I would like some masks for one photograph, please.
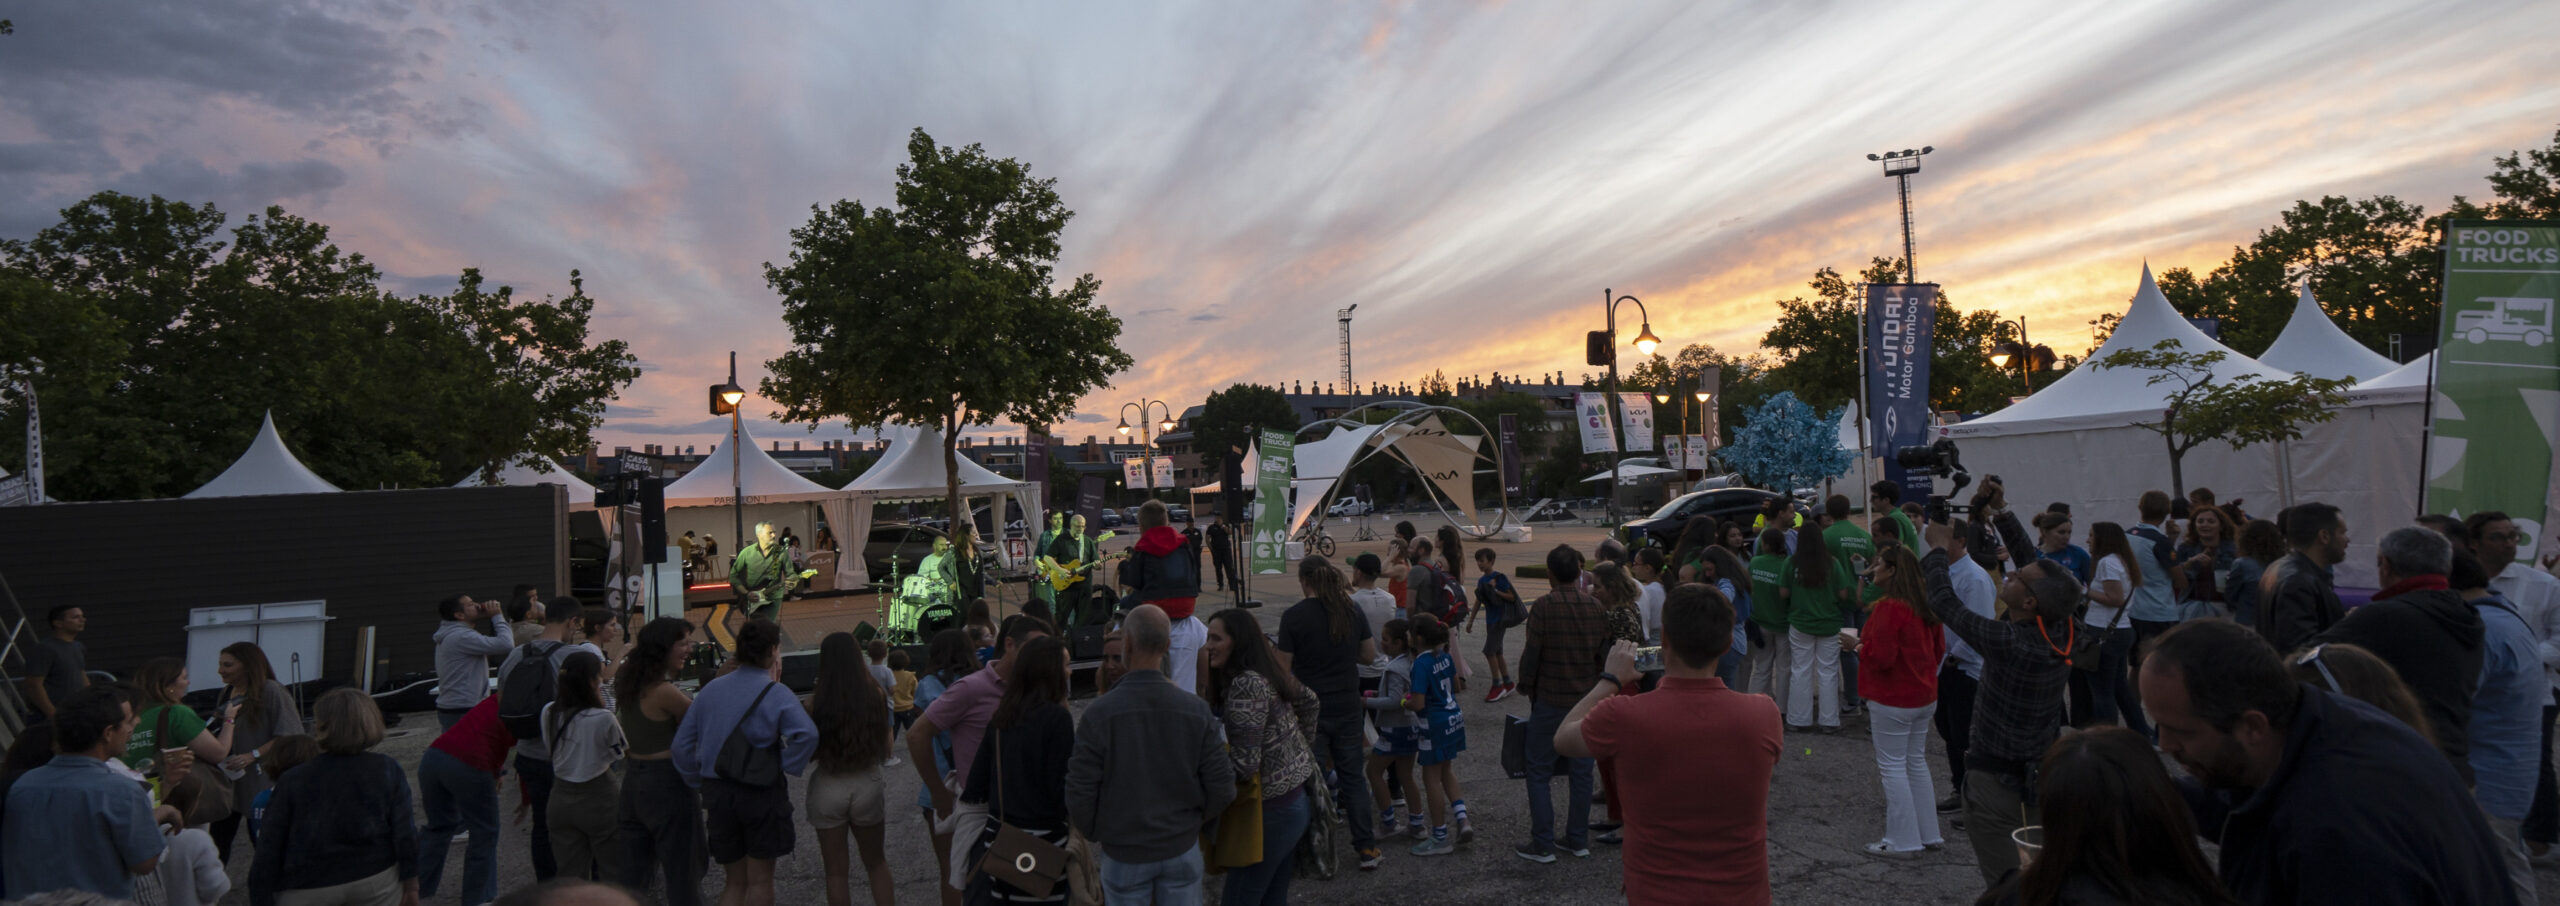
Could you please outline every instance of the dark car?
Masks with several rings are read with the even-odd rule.
[[[1761,512],[1769,501],[1782,496],[1774,492],[1751,488],[1720,488],[1693,492],[1674,499],[1646,517],[1628,522],[1623,528],[1622,538],[1632,549],[1654,544],[1667,549],[1676,545],[1679,534],[1689,519],[1702,516],[1722,521],[1740,517],[1747,519]]]
[[[863,550],[865,562],[874,583],[885,582],[890,573],[891,557],[896,557],[896,574],[902,576],[914,574],[918,563],[932,552],[934,540],[949,537],[941,529],[917,523],[875,523]],[[981,563],[994,563],[995,548],[981,539],[976,545]]]

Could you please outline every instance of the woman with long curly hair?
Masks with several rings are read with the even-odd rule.
[[[1263,852],[1260,862],[1228,870],[1222,902],[1231,906],[1285,906],[1298,842],[1306,834],[1312,815],[1306,787],[1316,768],[1310,740],[1316,737],[1320,707],[1316,693],[1297,681],[1281,663],[1250,610],[1230,608],[1213,615],[1202,657],[1209,664],[1204,697],[1226,727],[1229,749],[1240,796],[1257,790],[1261,799]]]

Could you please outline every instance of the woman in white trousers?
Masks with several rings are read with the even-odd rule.
[[[1868,578],[1883,594],[1874,604],[1858,642],[1860,692],[1869,702],[1870,730],[1887,805],[1884,837],[1864,848],[1877,856],[1904,857],[1943,844],[1934,806],[1935,796],[1927,760],[1927,737],[1936,708],[1936,677],[1945,652],[1944,634],[1933,614],[1921,605],[1920,566],[1908,548],[1889,545],[1882,548]]]

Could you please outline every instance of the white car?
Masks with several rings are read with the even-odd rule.
[[[1344,498],[1336,501],[1328,508],[1327,515],[1333,517],[1365,516],[1373,511],[1372,504],[1356,498]]]

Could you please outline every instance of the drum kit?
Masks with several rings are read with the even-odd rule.
[[[961,616],[956,605],[957,589],[940,576],[919,573],[892,582],[897,591],[889,609],[886,638],[893,645],[923,644],[939,631],[960,626]]]

